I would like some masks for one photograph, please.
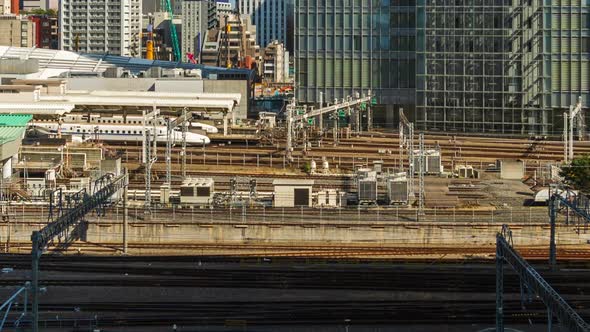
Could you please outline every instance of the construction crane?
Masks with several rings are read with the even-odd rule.
[[[179,62],[183,60],[182,59],[176,28],[174,24],[174,18],[172,6],[170,0],[165,0],[165,6],[168,13],[170,17],[170,35],[172,43],[173,49],[173,53],[175,60]]]
[[[146,52],[146,59],[150,60],[154,60],[154,44],[153,31],[154,17],[151,15],[149,15],[149,22],[147,27],[147,31]]]
[[[230,47],[229,34],[231,31],[231,27],[229,23],[229,16],[225,14],[225,23],[223,29],[224,29],[224,33],[223,44],[224,44],[226,48],[226,52],[225,65],[227,69],[232,68],[232,63],[230,53]],[[222,56],[222,52],[220,50],[220,57]],[[221,60],[219,65],[221,66]]]

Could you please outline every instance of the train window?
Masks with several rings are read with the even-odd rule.
[[[80,129],[77,129],[78,134],[80,131]]]

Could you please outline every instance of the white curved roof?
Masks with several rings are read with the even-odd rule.
[[[150,107],[155,106],[159,108],[182,108],[186,107],[190,110],[207,111],[213,111],[232,112],[235,103],[231,100],[200,100],[180,98],[134,97],[106,96],[80,95],[41,95],[39,98],[41,102],[58,102],[72,104],[79,106],[105,106],[128,107]]]
[[[190,69],[201,69],[203,77],[208,77],[209,74],[233,74],[244,75],[249,78],[253,76],[253,71],[248,69],[242,69],[217,67],[207,66],[189,63],[155,60],[151,60],[104,54],[80,54],[68,51],[36,48],[26,48],[6,46],[0,46],[0,59],[38,59],[40,71],[37,78],[45,78],[56,77],[66,72],[104,72],[108,68],[120,67],[135,73],[148,70],[152,67]]]

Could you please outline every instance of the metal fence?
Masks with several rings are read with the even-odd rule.
[[[375,222],[475,222],[508,223],[518,222],[533,223],[549,223],[547,207],[511,208],[499,210],[463,209],[425,209],[423,214],[419,214],[417,209],[401,207],[397,208],[303,208],[271,208],[259,207],[253,208],[244,206],[236,208],[184,208],[152,209],[148,220],[158,222],[243,223],[263,222],[276,223],[352,223]],[[142,206],[128,209],[128,222],[140,222],[148,219]],[[123,208],[115,207],[103,218],[114,221],[123,221]]]
[[[245,222],[330,223],[395,222],[482,222],[505,223],[521,222],[532,223],[549,223],[548,207],[525,207],[496,209],[466,208],[440,208],[424,209],[424,214],[419,214],[417,209],[402,207],[379,207],[313,208],[306,207],[290,208],[270,208],[261,206],[253,207],[214,208],[210,207],[181,208],[174,206],[167,208],[152,208],[149,212],[139,207],[128,207],[128,222],[148,221],[169,222],[199,222],[224,223]],[[2,223],[13,222],[19,223],[34,222],[46,223],[49,219],[49,211],[47,206],[41,206],[33,207],[25,205],[1,206]],[[122,222],[124,209],[120,206],[115,206],[107,209],[105,216],[99,217],[94,213],[87,215],[88,220],[99,220]]]

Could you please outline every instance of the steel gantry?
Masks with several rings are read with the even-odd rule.
[[[287,160],[291,160],[291,153],[293,149],[293,133],[295,125],[307,120],[321,117],[325,114],[333,113],[334,125],[334,142],[338,142],[338,119],[346,114],[351,115],[350,109],[359,109],[355,111],[355,126],[357,131],[361,130],[360,121],[360,110],[365,110],[370,116],[370,106],[373,102],[373,96],[369,90],[367,95],[361,96],[357,94],[356,98],[350,97],[345,98],[341,101],[335,100],[334,104],[316,109],[310,109],[304,108],[303,111],[296,114],[297,107],[295,98],[292,99],[286,108],[286,130],[287,132],[286,153]],[[367,121],[368,126],[372,126],[372,121]],[[320,123],[323,125],[323,121]]]
[[[576,105],[575,106],[570,105],[569,112],[563,112],[564,122],[564,131],[563,135],[564,141],[564,163],[568,163],[572,161],[574,157],[574,147],[573,143],[574,139],[574,125],[578,128],[578,140],[584,140],[585,132],[585,120],[582,107],[582,97],[579,97]]]
[[[550,189],[549,209],[550,221],[550,239],[549,262],[551,267],[555,267],[557,254],[555,238],[558,209],[563,205],[566,209],[566,224],[569,223],[569,217],[571,213],[584,220],[585,224],[590,223],[590,199],[587,195],[564,188],[559,188],[555,187]]]
[[[174,120],[166,119],[167,129],[166,152],[166,182],[169,186],[171,183],[171,168],[172,150],[172,146],[175,140],[174,129],[181,125],[182,131],[182,142],[181,155],[182,159],[181,164],[181,168],[182,176],[185,177],[186,175],[186,143],[187,123],[189,119],[192,119],[194,113],[190,112],[187,112],[186,108],[184,108],[182,114],[175,119]]]
[[[419,170],[419,180],[418,203],[418,212],[420,215],[424,215],[424,210],[425,188],[424,177],[426,170],[425,164],[426,162],[425,158],[424,139],[424,134],[420,132],[419,137],[419,154],[418,158]]]
[[[78,225],[87,214],[96,209],[100,214],[104,213],[104,205],[110,202],[114,194],[128,185],[128,177],[126,173],[117,177],[112,174],[108,174],[98,179],[94,183],[94,192],[91,196],[84,191],[77,205],[66,211],[54,221],[49,223],[39,231],[34,231],[31,236],[32,244],[32,249],[31,253],[32,257],[32,314],[33,318],[32,323],[33,332],[38,332],[39,328],[38,324],[39,318],[39,262],[43,253],[55,237],[67,237],[70,228]]]
[[[502,225],[502,232],[496,234],[496,332],[504,332],[503,292],[504,270],[504,262],[508,263],[520,278],[522,284],[539,298],[546,306],[548,310],[548,331],[552,331],[552,320],[554,315],[559,321],[568,331],[577,332],[586,332],[590,331],[590,327],[573,309],[542,277],[513,247],[512,238],[512,233],[507,225]]]
[[[144,165],[145,173],[145,199],[144,208],[147,212],[151,210],[151,170],[152,166],[157,160],[157,125],[159,121],[160,110],[156,109],[154,104],[152,112],[148,113],[143,110],[143,130],[142,153],[142,164]],[[150,129],[150,122],[153,125]]]
[[[400,118],[399,129],[399,164],[400,172],[403,172],[404,166],[404,157],[403,152],[405,146],[408,152],[408,181],[409,193],[410,197],[413,197],[415,193],[414,186],[415,165],[414,162],[414,124],[409,121],[405,115],[402,109],[400,107],[399,114]],[[407,134],[405,133],[407,128]]]
[[[16,329],[20,324],[20,320],[27,314],[28,306],[28,292],[30,288],[30,282],[26,282],[25,285],[16,290],[0,307],[0,332],[2,331],[7,319],[8,315],[14,304],[18,301],[19,297],[22,298],[23,303],[22,312],[16,320],[15,319],[14,326]],[[4,314],[1,313],[4,312]]]

